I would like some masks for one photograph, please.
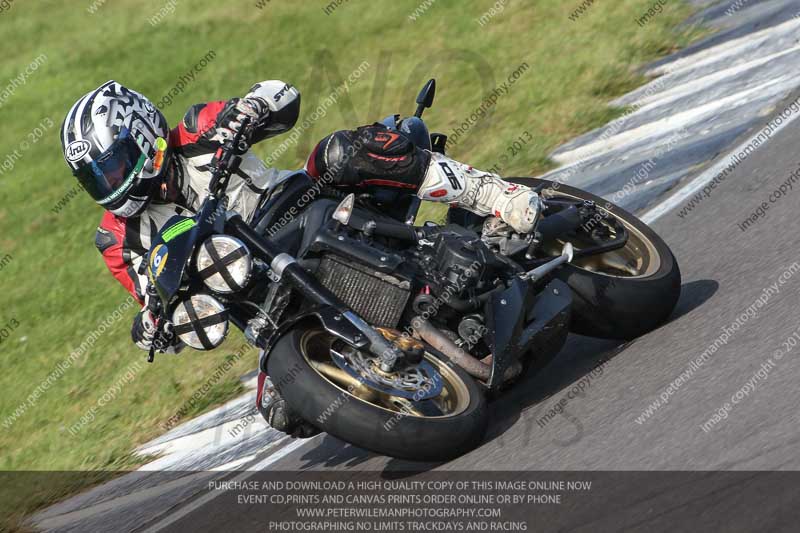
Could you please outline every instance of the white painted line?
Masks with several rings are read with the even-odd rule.
[[[309,439],[293,439],[292,442],[255,465],[246,469],[249,471],[257,472],[265,469],[297,449],[299,449],[304,444],[312,442],[326,433],[322,433]],[[291,439],[288,436],[283,439]]]
[[[223,491],[211,491],[189,504],[176,511],[164,519],[146,529],[143,533],[155,533],[173,524],[214,499],[223,494]],[[295,440],[289,444],[234,478],[233,481],[239,482],[247,480],[258,472],[264,470],[279,460],[301,447],[305,444],[313,441],[315,438],[303,440]],[[289,439],[288,436],[281,440]]]
[[[240,458],[228,463],[222,465],[217,467],[211,468],[210,471],[232,471],[237,469],[238,467],[255,459],[256,455],[252,454]]]
[[[563,152],[552,156],[553,160],[561,164],[572,163],[591,158],[597,157],[635,145],[646,139],[664,136],[687,127],[704,121],[726,111],[743,106],[753,99],[765,97],[771,95],[775,96],[782,95],[797,83],[786,84],[772,78],[762,84],[725,97],[716,99],[685,111],[677,112],[652,122],[646,123],[634,128],[618,132],[614,136],[604,139],[599,139],[577,147],[568,152]],[[629,118],[637,115],[641,110],[629,115]]]
[[[796,46],[782,50],[770,55],[758,58],[751,61],[720,70],[714,71],[707,75],[697,77],[684,83],[650,95],[645,95],[627,105],[637,105],[637,112],[647,111],[670,104],[682,98],[696,94],[707,88],[713,89],[718,86],[724,81],[737,78],[751,70],[757,69],[772,62],[779,60],[788,55],[800,52],[800,43]],[[792,77],[796,85],[797,78],[793,75],[782,73],[782,77]]]
[[[127,507],[135,507],[140,504],[145,505],[149,502],[157,500],[167,494],[191,483],[199,482],[208,477],[208,472],[201,471],[183,477],[121,496],[111,498],[92,505],[62,514],[53,516],[37,521],[35,516],[33,522],[37,528],[46,531],[73,529],[82,521],[104,515],[111,515],[119,509]]]
[[[641,100],[658,100],[660,93],[671,91],[676,87],[694,83],[709,72],[715,75],[723,69],[739,69],[763,60],[766,56],[777,57],[796,46],[795,34],[800,23],[800,18],[777,26],[763,30],[757,34],[751,34],[735,41],[730,41],[662,65],[647,72],[646,76],[656,79],[612,101],[611,106],[622,107],[636,104],[641,105]],[[681,85],[677,86],[672,81],[676,78],[683,78]],[[736,43],[745,43],[745,47],[738,46],[731,50],[731,46]],[[753,40],[753,35],[765,37]],[[690,74],[690,79],[684,79]]]
[[[251,416],[253,420],[248,420],[247,433],[240,432],[236,433],[235,429],[243,417],[237,418],[213,427],[209,427],[201,431],[165,442],[156,446],[142,448],[136,452],[140,455],[163,455],[160,459],[142,466],[138,470],[163,470],[163,461],[157,465],[153,465],[161,459],[169,458],[171,462],[179,462],[184,458],[189,457],[201,450],[223,450],[234,446],[242,442],[243,438],[250,436],[255,431],[265,431],[270,428],[258,413],[252,414],[245,412],[245,416]]]
[[[686,200],[693,196],[727,167],[736,162],[732,157],[740,152],[757,138],[762,132],[764,128],[760,128],[755,134],[733,149],[723,158],[682,187],[674,194],[639,217],[645,224],[651,224],[671,210],[686,202]],[[800,117],[800,113],[794,113],[772,132],[773,137],[787,126]]]
[[[765,43],[773,42],[783,37],[788,37],[792,41],[800,24],[800,20],[795,18],[778,25],[766,28],[757,32],[748,34],[742,37],[728,41],[685,57],[677,58],[673,61],[668,62],[646,72],[646,76],[657,76],[668,73],[677,74],[705,67],[718,61],[730,58],[733,64],[737,59],[747,57],[748,52],[758,53]]]

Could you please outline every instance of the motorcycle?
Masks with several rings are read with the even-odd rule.
[[[298,172],[272,184],[251,223],[226,210],[226,185],[239,166],[239,136],[221,147],[212,159],[209,193],[196,216],[174,216],[160,231],[148,255],[149,304],[161,331],[167,326],[187,345],[199,350],[213,350],[223,342],[232,323],[250,343],[263,350],[261,365],[292,409],[313,425],[346,442],[387,456],[420,461],[445,461],[478,447],[487,429],[487,401],[518,382],[525,373],[540,370],[561,350],[569,332],[607,338],[630,339],[656,328],[668,318],[680,296],[680,271],[671,250],[650,228],[626,211],[582,190],[537,178],[510,179],[533,187],[541,197],[540,216],[533,233],[520,236],[494,216],[482,217],[451,207],[444,223],[415,225],[421,202],[414,195],[391,191],[369,194],[348,193]],[[421,147],[444,153],[447,136],[429,132],[421,114],[434,103],[435,81],[431,79],[419,94],[414,117],[388,116],[382,123],[405,134]],[[154,345],[149,361],[161,346]]]

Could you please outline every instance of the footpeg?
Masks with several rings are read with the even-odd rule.
[[[574,249],[571,243],[567,242],[562,249],[562,254],[558,257],[532,270],[521,275],[520,277],[524,280],[532,282],[536,282],[563,264],[570,262],[574,256]]]

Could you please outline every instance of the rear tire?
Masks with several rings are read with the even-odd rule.
[[[609,206],[608,211],[628,228],[634,230],[642,241],[646,241],[648,253],[654,256],[649,259],[658,262],[658,267],[643,275],[632,277],[593,271],[571,263],[559,269],[556,275],[571,287],[573,294],[573,303],[571,331],[585,335],[604,338],[629,340],[653,330],[665,322],[672,312],[680,296],[681,276],[677,262],[667,244],[651,229],[632,214],[598,196],[560,183],[556,191],[546,187],[542,192],[543,196],[562,196],[592,201],[601,206]],[[533,187],[554,182],[535,178],[515,178],[510,181]]]
[[[455,365],[450,366],[453,375],[462,383],[468,397],[464,409],[452,416],[435,417],[405,416],[365,401],[337,385],[314,369],[303,354],[309,335],[329,335],[316,325],[291,329],[275,344],[267,363],[269,375],[290,407],[315,426],[342,440],[377,453],[406,460],[437,462],[452,459],[474,449],[482,440],[488,424],[486,402],[481,390],[471,377]]]

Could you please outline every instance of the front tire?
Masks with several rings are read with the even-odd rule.
[[[431,353],[426,353],[426,359],[433,364],[450,387],[448,394],[459,397],[452,414],[445,416],[419,416],[390,409],[391,403],[384,399],[368,401],[359,396],[360,388],[347,387],[336,367],[327,367],[325,347],[332,346],[333,338],[317,325],[306,325],[292,329],[277,341],[267,363],[269,375],[290,407],[298,412],[308,422],[342,440],[383,455],[409,460],[435,462],[449,460],[470,451],[481,442],[487,427],[487,410],[484,395],[473,379],[460,368]]]

